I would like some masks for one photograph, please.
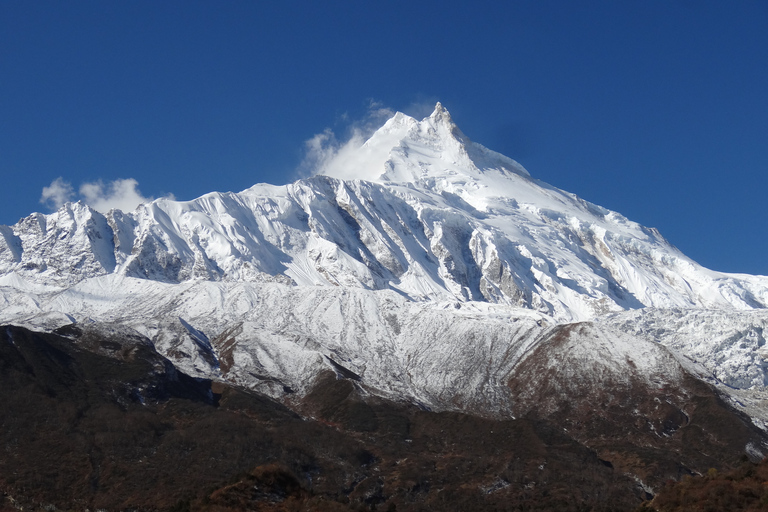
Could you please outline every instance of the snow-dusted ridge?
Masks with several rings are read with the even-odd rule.
[[[82,203],[66,204],[50,215],[33,214],[13,226],[0,226],[0,321],[49,330],[73,321],[141,333],[189,373],[227,379],[278,396],[303,390],[314,374],[341,364],[378,392],[435,407],[454,407],[513,414],[515,398],[506,384],[519,364],[559,324],[586,320],[606,335],[584,338],[584,346],[600,350],[612,342],[618,358],[637,360],[631,371],[648,381],[679,372],[658,342],[698,363],[696,372],[710,375],[734,388],[759,390],[768,382],[763,358],[768,282],[766,277],[719,273],[703,268],[672,246],[656,231],[532,178],[520,164],[467,139],[439,103],[432,115],[420,121],[399,112],[357,150],[344,152],[313,176],[284,186],[256,185],[239,193],[210,193],[191,201],[156,200],[127,213],[115,209],[104,216]]]
[[[314,286],[337,285],[374,289],[395,289],[413,300],[485,301],[534,309],[560,321],[589,319],[606,312],[648,307],[763,308],[768,302],[768,278],[725,274],[704,269],[666,242],[658,232],[534,179],[516,162],[466,139],[440,103],[433,114],[420,122],[399,112],[365,143],[353,157],[348,154],[328,164],[321,175],[283,186],[257,185],[240,193],[210,193],[192,201],[155,200],[127,214],[115,209],[104,216],[81,203],[67,204],[51,215],[36,214],[0,231],[0,274],[16,273],[31,282],[67,287],[96,275],[115,274],[173,283],[199,279],[244,282],[276,281]]]

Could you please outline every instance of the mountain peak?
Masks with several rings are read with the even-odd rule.
[[[434,110],[429,117],[436,120],[441,119],[445,119],[448,121],[452,122],[450,114],[448,110],[443,106],[441,102],[438,101],[435,106]]]
[[[448,110],[438,101],[431,115],[423,120],[420,124],[427,124],[437,130],[438,134],[442,139],[447,140],[455,139],[461,145],[469,143],[469,139],[465,136],[454,122]]]
[[[345,147],[330,161],[318,173],[340,179],[395,183],[407,183],[432,188],[435,182],[449,176],[482,174],[484,168],[502,168],[518,174],[527,175],[526,171],[518,164],[512,160],[472,142],[465,136],[454,122],[449,111],[438,101],[432,113],[420,121],[399,111],[358,148]],[[463,177],[457,181],[467,181]]]

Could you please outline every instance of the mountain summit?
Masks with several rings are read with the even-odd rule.
[[[447,180],[455,186],[463,180],[477,180],[484,170],[496,169],[528,176],[527,170],[513,160],[470,141],[454,123],[448,111],[438,101],[432,115],[420,121],[399,112],[392,117],[360,147],[343,153],[319,171],[321,174],[345,180],[357,179],[383,183],[411,183],[432,190],[446,183],[441,180]]]

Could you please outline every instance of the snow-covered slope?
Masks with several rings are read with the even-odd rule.
[[[764,332],[768,331],[768,312],[679,309],[634,311],[603,316],[592,322],[557,324],[549,317],[531,310],[481,302],[435,301],[412,302],[394,291],[324,286],[289,286],[279,283],[240,283],[199,280],[175,284],[113,275],[90,278],[66,289],[34,286],[18,277],[0,277],[0,322],[50,331],[72,323],[113,337],[119,334],[144,337],[189,375],[225,380],[282,399],[303,395],[311,388],[314,377],[329,369],[361,383],[368,391],[395,399],[405,399],[436,410],[455,409],[502,417],[523,413],[538,394],[545,374],[553,372],[583,399],[586,389],[633,387],[664,389],[684,386],[686,375],[715,384],[731,395],[759,424],[768,419],[768,410],[763,403],[768,366],[764,361]],[[567,344],[560,341],[564,327],[568,331]]]
[[[160,351],[189,373],[225,379],[283,398],[306,390],[313,376],[328,368],[360,381],[371,391],[437,408],[456,408],[494,414],[514,414],[518,398],[509,383],[526,368],[525,359],[554,339],[563,323],[586,322],[550,355],[590,378],[611,375],[611,382],[644,382],[650,387],[664,380],[682,385],[686,375],[723,382],[735,389],[761,390],[768,380],[763,355],[768,287],[767,277],[726,274],[705,269],[678,251],[656,231],[532,178],[518,163],[467,139],[439,103],[432,115],[420,121],[398,113],[357,150],[341,152],[314,176],[285,186],[258,185],[239,193],[212,193],[187,202],[159,199],[128,213],[114,210],[103,216],[82,203],[68,204],[51,215],[34,214],[13,226],[0,226],[0,323],[15,323],[38,329],[53,329],[69,323],[138,334],[151,340]],[[764,417],[757,403],[752,416]]]

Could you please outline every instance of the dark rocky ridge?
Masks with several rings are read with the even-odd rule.
[[[759,462],[759,454],[766,440],[765,432],[756,427],[749,417],[729,406],[711,386],[684,370],[679,383],[672,379],[649,383],[631,373],[632,363],[618,375],[601,364],[597,355],[590,361],[576,360],[571,354],[575,344],[584,345],[590,343],[591,323],[576,323],[562,326],[536,348],[515,373],[509,384],[518,400],[515,412],[519,415],[549,421],[565,429],[570,436],[596,451],[600,458],[610,462],[617,470],[637,477],[654,490],[660,489],[666,481],[706,472],[710,468],[736,465],[740,456],[745,455]],[[591,347],[591,353],[599,354],[598,347]]]
[[[0,509],[115,510],[521,510],[632,510],[649,496],[628,473],[648,475],[654,481],[737,466],[747,443],[766,438],[701,383],[687,424],[672,410],[648,415],[647,421],[674,422],[674,433],[654,439],[626,422],[637,420],[620,407],[604,411],[594,395],[573,396],[571,408],[530,408],[522,419],[495,420],[454,412],[432,412],[377,397],[361,382],[330,371],[318,377],[310,394],[287,405],[222,383],[193,379],[176,370],[147,340],[137,337],[99,335],[71,326],[46,335],[7,325],[0,330],[0,489],[5,495]],[[544,404],[561,391],[556,376],[546,375],[537,385],[536,403]],[[649,390],[633,389],[635,403],[654,402]],[[535,378],[535,364],[519,378]]]

